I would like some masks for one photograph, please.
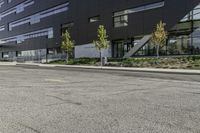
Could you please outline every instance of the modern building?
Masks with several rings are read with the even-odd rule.
[[[104,50],[104,56],[118,58],[136,56],[153,56],[156,54],[154,46],[149,42],[150,36],[156,25],[161,19],[166,25],[166,29],[170,34],[165,46],[163,46],[160,52],[161,55],[195,55],[200,54],[200,0],[0,0],[0,59],[21,60],[41,60],[47,57],[50,59],[57,58],[61,58],[66,55],[60,50],[61,38],[62,33],[68,30],[71,34],[72,38],[76,41],[76,45],[74,55],[76,58],[83,57],[96,57],[100,56],[92,43],[96,38],[97,27],[102,23],[106,28],[109,36],[110,44],[110,48]]]

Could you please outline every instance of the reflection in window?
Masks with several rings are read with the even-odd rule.
[[[115,28],[119,27],[123,27],[128,26],[128,15],[122,15],[114,17],[114,26]]]
[[[22,56],[22,52],[20,51],[16,51],[16,57],[21,57]]]
[[[3,52],[2,54],[2,58],[9,58],[9,52]]]
[[[9,29],[10,31],[14,28],[21,25],[26,24],[28,23],[33,24],[39,23],[41,19],[54,15],[56,15],[56,14],[64,12],[68,10],[68,7],[69,3],[65,3],[65,4],[60,5],[46,10],[33,15],[27,17],[13,22],[9,23]]]
[[[158,2],[154,3],[141,6],[125,10],[117,12],[114,12],[114,27],[123,27],[128,26],[128,14],[136,13],[139,12],[149,10],[163,7],[165,4],[165,3],[163,0],[162,2]]]
[[[200,4],[198,5],[184,17],[181,21],[182,22],[183,22],[191,20],[199,20],[200,18]]]
[[[49,28],[41,30],[40,30],[24,34],[11,37],[7,38],[0,39],[0,44],[3,44],[12,42],[21,43],[28,39],[41,37],[46,36],[47,36],[48,40],[49,39],[53,38],[54,34],[53,32],[53,28]]]
[[[64,33],[67,31],[69,31],[69,33],[74,25],[74,23],[72,22],[64,24],[63,24],[61,28],[61,32]]]
[[[5,25],[1,25],[3,26],[0,26],[0,31],[4,31],[5,29]]]
[[[0,14],[0,20],[5,17],[13,13],[20,13],[24,11],[24,7],[25,8],[29,6],[34,4],[34,1],[32,0],[28,0],[16,6],[5,11],[1,13]]]
[[[100,16],[97,16],[89,18],[89,22],[92,23],[100,21]]]
[[[4,0],[0,0],[0,6],[1,8],[4,3],[5,3]]]

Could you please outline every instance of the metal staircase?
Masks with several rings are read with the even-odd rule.
[[[148,43],[151,37],[151,35],[145,35],[140,41],[140,42],[131,49],[130,50],[127,54],[125,54],[123,58],[128,58],[132,56],[137,52],[141,49],[139,48],[141,48]]]

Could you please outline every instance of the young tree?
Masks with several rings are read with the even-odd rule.
[[[70,55],[73,51],[75,43],[74,40],[72,40],[69,32],[67,30],[64,34],[63,32],[62,39],[61,49],[63,50],[67,53],[67,57],[66,60],[68,64],[69,61],[69,57]]]
[[[107,32],[104,26],[102,25],[100,25],[98,29],[97,34],[98,39],[95,41],[94,42],[95,46],[98,50],[100,55],[101,67],[103,65],[102,56],[102,49],[107,49],[109,46],[108,37]]]
[[[159,24],[158,23],[156,29],[152,34],[151,41],[156,47],[157,58],[159,58],[159,54],[160,48],[161,47],[164,45],[165,45],[167,37],[167,32],[165,30],[165,25],[161,20]]]

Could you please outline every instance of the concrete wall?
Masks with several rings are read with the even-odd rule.
[[[76,46],[75,47],[75,58],[88,57],[92,57],[90,58],[94,57],[97,57],[97,59],[100,55],[98,50],[96,49],[94,44],[92,43],[88,44],[87,44]],[[102,50],[102,56],[105,57],[111,57],[112,54],[111,49],[111,45],[108,49]]]

